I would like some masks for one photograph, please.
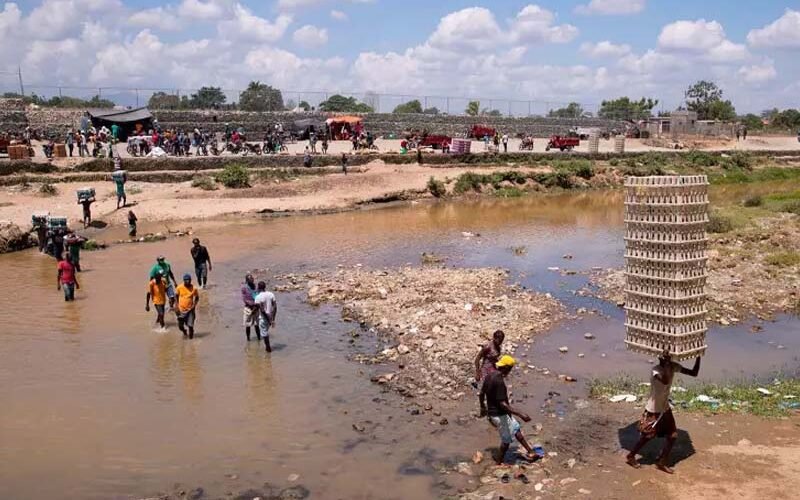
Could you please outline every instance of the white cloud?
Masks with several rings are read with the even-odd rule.
[[[346,63],[341,58],[319,59],[311,59],[301,58],[291,52],[271,47],[264,47],[249,51],[245,57],[244,62],[249,74],[260,75],[258,74],[270,75],[270,85],[284,89],[300,86],[301,82],[313,81],[322,88],[327,88],[337,82],[336,76],[344,69]]]
[[[717,62],[721,62],[741,60],[748,57],[749,53],[744,45],[734,43],[727,39],[724,29],[719,22],[700,19],[696,21],[681,20],[666,25],[662,30],[658,38],[658,47],[665,51],[682,52],[703,55],[708,59]]]
[[[58,40],[77,35],[82,31],[83,22],[75,20],[84,20],[93,16],[109,18],[122,14],[122,6],[119,0],[44,0],[39,6],[34,8],[25,20],[24,27],[32,38],[39,40]]]
[[[0,12],[0,43],[5,42],[6,37],[10,37],[11,33],[17,30],[18,27],[22,18],[21,12],[16,3],[10,2],[5,4],[2,12]]]
[[[330,17],[334,20],[343,22],[348,20],[348,17],[346,13],[342,11],[333,9],[330,13]]]
[[[213,20],[218,18],[224,14],[224,7],[216,0],[210,0],[206,1],[198,0],[183,0],[178,9],[181,16],[191,19],[206,20]]]
[[[777,73],[772,60],[768,59],[761,64],[757,64],[748,66],[743,66],[739,69],[738,74],[746,83],[756,85],[762,84],[768,82],[777,78]]]
[[[177,15],[171,10],[159,7],[139,11],[131,15],[128,19],[130,25],[142,28],[150,28],[164,30],[175,30],[180,29],[180,24],[177,19]]]
[[[310,25],[305,25],[293,32],[293,38],[294,42],[302,46],[311,48],[312,47],[317,47],[324,46],[328,41],[328,34],[327,29],[323,29]]]
[[[578,29],[574,26],[567,24],[557,25],[553,25],[556,16],[551,12],[536,5],[526,5],[517,15],[511,25],[512,36],[516,42],[537,42],[542,41],[554,43],[565,43],[570,41],[576,37],[578,33]]]
[[[580,5],[575,8],[575,12],[581,14],[590,15],[594,14],[601,15],[624,15],[635,14],[643,11],[646,4],[646,0],[590,0],[589,4]]]
[[[609,41],[603,41],[595,43],[587,42],[582,43],[580,47],[581,52],[593,58],[618,58],[631,53],[631,46],[627,44],[615,44]]]
[[[495,43],[499,42],[503,36],[503,32],[497,23],[494,14],[486,8],[478,7],[470,7],[448,14],[441,19],[436,29],[429,39],[429,43],[433,47],[452,51],[471,50],[485,52],[493,50]]]
[[[278,0],[277,4],[279,9],[284,11],[317,6],[332,2],[334,0]],[[347,2],[355,4],[365,4],[374,3],[376,0],[346,0]]]
[[[225,39],[238,40],[243,40],[255,42],[274,42],[282,38],[292,21],[292,17],[287,15],[279,15],[273,23],[254,14],[241,4],[236,4],[233,9],[233,18],[223,21],[218,24],[218,31],[221,37]]]
[[[770,24],[760,29],[755,29],[749,32],[747,36],[747,41],[751,46],[756,47],[795,48],[800,48],[800,11],[796,11],[791,9],[787,9],[783,16]]]

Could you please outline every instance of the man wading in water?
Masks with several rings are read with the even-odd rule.
[[[650,395],[643,414],[638,424],[638,428],[641,434],[639,441],[626,457],[627,463],[636,469],[641,467],[636,458],[636,454],[640,451],[645,444],[655,437],[662,437],[667,439],[657,464],[657,468],[671,475],[675,471],[668,465],[670,452],[677,438],[677,429],[674,417],[669,402],[669,397],[674,375],[676,372],[696,378],[700,369],[700,358],[696,358],[694,368],[689,370],[679,364],[672,361],[670,352],[665,349],[659,357],[659,364],[652,368],[650,383]]]
[[[191,275],[187,273],[183,277],[183,283],[176,288],[175,292],[177,299],[177,308],[176,312],[179,330],[186,336],[188,331],[188,338],[193,340],[194,334],[194,326],[196,315],[195,309],[199,300],[199,294],[196,287],[194,287],[191,281]]]
[[[244,307],[243,310],[243,324],[248,342],[251,338],[251,327],[254,327],[258,340],[261,340],[259,324],[259,309],[255,302],[255,298],[258,294],[254,278],[249,272],[245,278],[245,282],[241,288],[241,295]]]
[[[495,365],[496,369],[485,377],[481,390],[482,413],[488,411],[488,417],[491,424],[498,430],[501,440],[499,454],[496,459],[498,465],[503,463],[505,455],[515,437],[527,452],[526,459],[532,461],[537,458],[529,444],[522,433],[520,425],[514,417],[515,415],[525,422],[529,422],[531,418],[526,414],[512,407],[509,402],[505,379],[510,373],[515,364],[515,359],[508,355],[503,355]],[[486,407],[482,406],[485,399]]]
[[[205,289],[207,284],[208,272],[212,270],[212,265],[209,253],[206,247],[201,245],[199,239],[195,238],[193,241],[193,246],[190,252],[194,262],[196,274],[200,288]]]
[[[166,261],[164,255],[157,256],[157,262],[151,269],[149,275],[149,279],[155,279],[156,275],[160,271],[166,281],[167,287],[166,291],[170,308],[174,308],[175,300],[175,289],[172,284],[177,286],[177,282],[172,272],[170,263]]]
[[[267,352],[272,352],[269,336],[269,329],[274,326],[277,313],[277,303],[274,294],[266,290],[266,283],[262,281],[258,283],[258,294],[255,298],[255,303],[258,309],[259,318],[258,322],[260,331],[265,341],[265,347]]]
[[[164,279],[162,270],[158,270],[154,278],[149,282],[147,295],[146,298],[146,306],[145,311],[150,312],[150,303],[151,297],[157,313],[157,323],[163,331],[165,327],[164,317],[166,300],[166,292],[167,284]]]
[[[477,388],[477,384],[484,380],[489,373],[496,371],[495,364],[499,361],[501,354],[502,344],[504,340],[504,332],[501,330],[496,330],[493,335],[492,341],[483,347],[479,352],[475,360],[475,382],[474,387]],[[481,398],[479,400],[481,408],[485,408],[485,399]],[[485,416],[483,413],[481,416]]]

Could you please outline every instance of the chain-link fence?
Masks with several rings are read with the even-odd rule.
[[[414,101],[418,101],[422,110],[431,113],[445,113],[451,115],[477,114],[510,117],[548,116],[552,111],[561,111],[556,117],[576,119],[597,117],[600,110],[600,103],[576,103],[540,100],[502,99],[487,97],[465,97],[430,95],[412,95],[384,94],[372,92],[282,90],[283,103],[287,108],[301,105],[316,109],[333,95],[348,96],[380,113],[391,113],[399,106]],[[101,105],[110,101],[115,105],[134,108],[148,105],[153,109],[199,109],[193,104],[192,96],[198,93],[198,89],[169,88],[140,88],[99,86],[41,85],[24,85],[24,93],[29,97],[35,94],[38,98],[60,107],[79,107],[84,104],[79,101],[87,101]],[[19,95],[21,87],[17,72],[0,73],[0,94]],[[243,89],[222,89],[225,99],[224,109],[235,109]],[[635,120],[648,117],[649,113],[641,113],[637,116],[629,112],[617,113],[604,112],[602,118],[618,120]],[[657,114],[658,110],[653,110],[652,114]]]

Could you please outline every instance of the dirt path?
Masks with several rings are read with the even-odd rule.
[[[662,441],[647,444],[642,454],[643,468],[636,470],[624,464],[624,450],[635,442],[637,434],[633,426],[639,410],[633,406],[592,401],[590,408],[576,412],[562,422],[544,422],[544,432],[532,440],[540,440],[548,455],[543,461],[524,471],[531,483],[526,486],[516,479],[505,485],[496,479],[503,474],[493,467],[487,467],[480,480],[483,485],[476,492],[465,495],[464,499],[495,498],[502,497],[520,499],[576,498],[611,499],[643,498],[683,500],[688,499],[795,499],[800,479],[800,416],[774,420],[742,415],[711,415],[676,413],[680,436],[672,455],[676,473],[669,476],[652,466],[661,450]]]
[[[464,167],[443,169],[414,165],[395,166],[376,161],[370,164],[366,172],[345,175],[341,173],[319,176],[306,176],[287,181],[274,181],[257,184],[250,189],[235,190],[222,188],[215,191],[206,191],[192,187],[190,182],[176,183],[147,183],[130,181],[127,185],[128,203],[142,221],[205,219],[225,215],[264,211],[304,211],[342,209],[395,193],[406,191],[423,192],[430,177],[442,180],[455,177],[467,171],[483,173],[497,170],[497,168]],[[76,201],[75,190],[89,185],[96,189],[98,201],[92,208],[94,217],[110,224],[126,224],[126,210],[117,211],[113,182],[96,183],[57,183],[58,195],[46,197],[38,194],[36,185],[27,190],[20,190],[19,186],[4,188],[0,193],[0,220],[8,220],[24,227],[29,226],[31,213],[48,212],[52,215],[65,215],[73,225],[80,221],[81,210]]]

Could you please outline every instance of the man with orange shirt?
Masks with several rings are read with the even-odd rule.
[[[157,313],[157,323],[163,331],[165,327],[164,317],[166,300],[166,291],[167,285],[164,279],[164,274],[162,270],[158,270],[154,278],[149,281],[145,311],[150,312],[150,303],[151,297]]]
[[[192,284],[191,275],[187,273],[183,277],[183,283],[176,288],[175,292],[177,300],[177,307],[176,311],[178,327],[186,337],[188,328],[188,339],[194,339],[195,310],[200,297],[196,287]]]

